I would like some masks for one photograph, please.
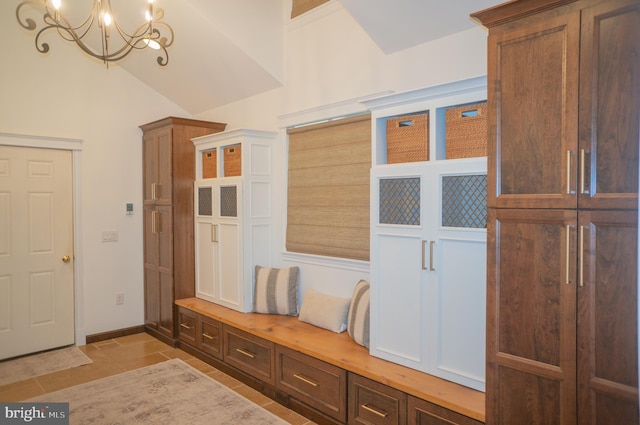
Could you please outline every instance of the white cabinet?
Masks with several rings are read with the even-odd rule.
[[[273,237],[272,182],[272,151],[276,133],[252,130],[239,129],[193,139],[196,150],[196,180],[194,184],[195,221],[196,293],[197,297],[243,312],[251,311],[253,306],[253,284],[256,265],[268,266],[272,263],[270,249]]]
[[[484,390],[485,358],[486,213],[486,157],[447,159],[444,153],[446,145],[444,114],[449,107],[484,101],[487,89],[482,78],[430,89],[391,95],[365,102],[372,114],[374,152],[371,174],[371,354],[479,390]],[[427,161],[385,164],[386,120],[416,113],[428,113],[429,155]]]

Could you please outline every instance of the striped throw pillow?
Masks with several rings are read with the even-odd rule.
[[[354,289],[348,314],[348,325],[347,330],[349,335],[355,342],[368,348],[370,345],[370,283],[364,280],[360,280]]]
[[[255,271],[254,306],[254,312],[267,314],[298,315],[297,298],[297,284],[299,271],[298,267],[283,268],[281,269],[256,266]]]

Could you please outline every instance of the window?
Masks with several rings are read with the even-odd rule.
[[[369,261],[369,198],[371,154],[371,116],[367,114],[288,130],[289,139],[288,202],[286,245],[287,251]]]

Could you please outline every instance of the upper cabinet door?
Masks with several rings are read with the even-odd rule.
[[[579,207],[584,208],[612,208],[635,209],[638,205],[638,151],[640,136],[639,126],[640,108],[640,3],[636,0],[605,1],[596,6],[584,9],[582,15],[581,59],[580,70],[580,144],[579,161],[581,165],[579,180]]]
[[[577,204],[576,188],[577,178],[578,79],[580,15],[579,11],[563,14],[553,10],[528,18],[524,18],[502,28],[493,29],[489,36],[488,73],[491,77],[488,82],[489,112],[489,169],[488,194],[488,206],[503,208],[575,208]]]
[[[165,127],[146,132],[143,137],[144,153],[144,200],[145,204],[163,204],[170,205],[172,201],[172,131],[171,127]]]

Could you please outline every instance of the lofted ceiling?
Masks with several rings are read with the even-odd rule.
[[[174,28],[175,40],[169,51],[169,64],[165,67],[157,66],[153,52],[148,49],[138,54],[131,55],[118,65],[146,84],[190,113],[195,114],[280,87],[284,84],[285,28],[290,16],[291,0],[155,0],[156,7],[164,8],[165,20]],[[384,53],[391,54],[442,37],[477,26],[469,17],[470,13],[501,3],[495,0],[334,0],[343,6]],[[113,9],[123,15],[139,16],[146,2],[142,0],[111,0]]]

